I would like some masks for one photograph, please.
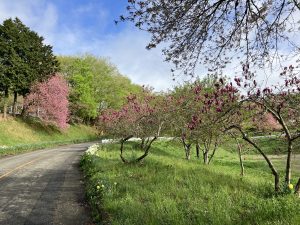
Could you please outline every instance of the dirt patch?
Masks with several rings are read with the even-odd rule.
[[[9,115],[8,114],[6,119],[3,118],[3,113],[0,113],[0,122],[11,120],[13,117]]]

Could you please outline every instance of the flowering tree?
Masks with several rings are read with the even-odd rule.
[[[188,127],[192,130],[198,142],[202,142],[204,146],[204,158],[206,158],[207,146],[211,146],[213,134],[218,138],[222,132],[220,131],[230,131],[231,136],[233,129],[241,134],[242,138],[251,145],[263,156],[274,176],[275,180],[275,192],[280,191],[280,178],[279,173],[271,160],[260,146],[251,137],[247,132],[247,126],[251,123],[256,125],[257,129],[264,129],[267,123],[273,129],[281,130],[285,135],[285,139],[287,150],[287,157],[285,173],[285,187],[289,187],[291,180],[291,158],[293,150],[293,144],[300,136],[299,128],[300,126],[300,79],[299,74],[295,73],[293,66],[286,67],[280,75],[283,82],[277,84],[269,87],[260,86],[255,79],[255,75],[250,71],[248,65],[243,65],[243,76],[234,78],[234,81],[226,84],[222,78],[214,81],[214,88],[208,90],[199,85],[194,88],[195,98],[203,104],[197,105]],[[215,147],[211,155],[214,156]]]
[[[186,153],[186,159],[190,159],[190,151],[192,144],[196,145],[197,156],[199,157],[199,150],[202,149],[203,155],[204,163],[209,164],[213,157],[221,140],[224,129],[220,124],[230,118],[227,116],[228,112],[232,105],[236,103],[237,97],[237,89],[231,84],[226,84],[223,77],[219,79],[216,77],[207,77],[206,79],[180,87],[175,90],[173,103],[175,107],[171,114],[173,119],[174,128],[173,129],[177,131],[177,135],[180,136]]]
[[[48,124],[52,124],[56,125],[59,129],[66,129],[68,126],[67,122],[68,120],[68,86],[65,80],[58,74],[55,74],[46,81],[33,85],[30,90],[30,94],[25,97],[24,103],[27,113],[35,113],[44,123]]]
[[[186,85],[176,87],[173,93],[168,97],[168,101],[171,103],[169,108],[169,112],[168,127],[172,130],[174,135],[180,138],[184,148],[185,154],[185,158],[190,161],[191,154],[191,150],[192,146],[195,142],[194,123],[198,120],[198,116],[194,116],[195,112],[197,109],[195,102],[193,98],[193,93],[191,90],[194,84],[184,84]],[[199,154],[196,155],[199,157]]]
[[[293,151],[293,144],[300,136],[300,134],[298,130],[300,126],[300,108],[299,104],[300,84],[300,79],[299,74],[295,73],[293,66],[285,67],[280,76],[282,82],[270,87],[266,87],[258,84],[253,73],[250,71],[248,63],[243,66],[243,75],[239,78],[235,78],[235,82],[238,87],[246,93],[244,96],[241,96],[241,100],[238,107],[232,110],[232,115],[236,120],[226,129],[236,129],[241,134],[243,139],[253,146],[265,159],[275,178],[275,190],[276,192],[280,191],[280,178],[279,173],[270,159],[264,152],[262,148],[247,134],[243,126],[243,122],[250,117],[260,118],[267,113],[272,116],[272,120],[275,120],[277,125],[279,124],[282,132],[285,134],[285,141],[287,145],[287,158],[285,172],[285,186],[288,187],[291,181],[291,158]],[[243,112],[243,118],[241,116]],[[265,121],[261,120],[259,121],[263,122]]]
[[[215,77],[207,82],[202,83],[202,91],[194,91],[195,95],[195,99],[199,99],[202,103],[201,107],[198,112],[201,116],[201,120],[195,124],[197,133],[196,135],[197,139],[197,143],[202,145],[203,159],[205,164],[209,164],[212,160],[218,147],[224,136],[224,124],[226,124],[232,119],[229,112],[237,103],[239,96],[238,90],[234,87],[232,83],[226,83],[225,78],[219,78]],[[195,90],[200,89],[200,86],[196,86]]]
[[[143,160],[149,153],[152,143],[157,139],[161,132],[162,127],[165,120],[165,117],[161,106],[163,105],[163,99],[157,96],[154,96],[150,91],[145,89],[143,93],[139,96],[135,95],[129,95],[127,98],[127,103],[119,110],[115,110],[109,109],[103,112],[100,118],[100,126],[106,134],[111,135],[115,138],[121,138],[120,155],[123,162],[128,163],[129,161],[123,156],[125,142],[129,140],[133,137],[136,137],[141,139],[140,147],[143,152],[144,153],[133,162],[137,162]]]
[[[285,54],[290,55],[298,52],[299,47],[290,34],[297,31],[299,26],[295,19],[300,8],[299,1],[293,0],[289,1],[283,0],[266,0],[256,1],[248,0],[244,1],[238,0],[233,1],[227,0],[216,0],[212,1],[204,0],[187,0],[183,1],[161,0],[154,1],[148,0],[129,0],[127,9],[128,13],[120,18],[121,21],[130,21],[138,28],[151,34],[151,40],[147,47],[149,49],[154,48],[160,44],[165,43],[163,51],[166,60],[174,63],[176,69],[182,70],[186,74],[193,74],[194,70],[198,63],[202,65],[206,65],[211,69],[219,69],[236,60],[240,61],[240,57],[248,59],[262,67],[268,65],[276,59],[282,59]],[[286,43],[281,45],[278,43]]]
[[[264,112],[257,116],[260,116],[254,120],[254,124],[257,129],[264,132],[264,133],[268,131],[279,131],[283,128],[282,127],[279,123],[274,117],[271,113],[267,112]]]

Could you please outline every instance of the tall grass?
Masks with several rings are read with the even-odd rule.
[[[212,165],[207,166],[194,157],[191,161],[185,161],[182,147],[173,142],[161,141],[155,144],[150,154],[142,164],[122,164],[119,158],[118,145],[114,144],[102,145],[94,155],[86,154],[81,161],[87,180],[87,195],[94,210],[94,215],[99,224],[132,225],[149,224],[153,225],[168,224],[173,225],[230,224],[300,224],[300,200],[291,195],[281,196],[274,196],[273,191],[272,176],[269,172],[267,166],[261,161],[245,161],[246,177],[239,177],[239,163],[235,154],[220,150],[214,160]],[[126,149],[128,157],[138,154],[134,144],[130,144]]]

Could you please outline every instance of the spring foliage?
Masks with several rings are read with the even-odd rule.
[[[80,57],[68,56],[63,56],[59,57],[62,72],[70,84],[70,112],[71,116],[70,120],[76,122],[81,121],[88,122],[94,120],[101,112],[107,108],[111,108],[116,109],[121,107],[125,103],[124,101],[125,97],[131,93],[137,93],[141,92],[141,87],[132,83],[128,78],[121,75],[115,66],[111,65],[106,59],[96,57],[92,55],[85,55]]]
[[[67,125],[69,112],[68,109],[68,95],[69,91],[67,83],[59,74],[56,74],[46,81],[38,83],[32,86],[30,90],[30,94],[26,96],[25,100],[25,106],[28,113],[35,113],[41,120],[47,124],[52,124],[56,126],[61,129],[65,129],[69,126]]]

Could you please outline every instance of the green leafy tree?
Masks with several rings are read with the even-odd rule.
[[[119,109],[125,102],[125,97],[132,93],[141,93],[141,87],[137,85],[132,84],[128,78],[120,74],[115,66],[111,65],[107,60],[90,55],[85,55],[80,57],[66,56],[60,56],[59,59],[62,72],[67,80],[68,80],[71,87],[70,93],[70,97],[71,119],[74,121],[79,121],[90,122],[94,120],[100,112],[108,108]]]

